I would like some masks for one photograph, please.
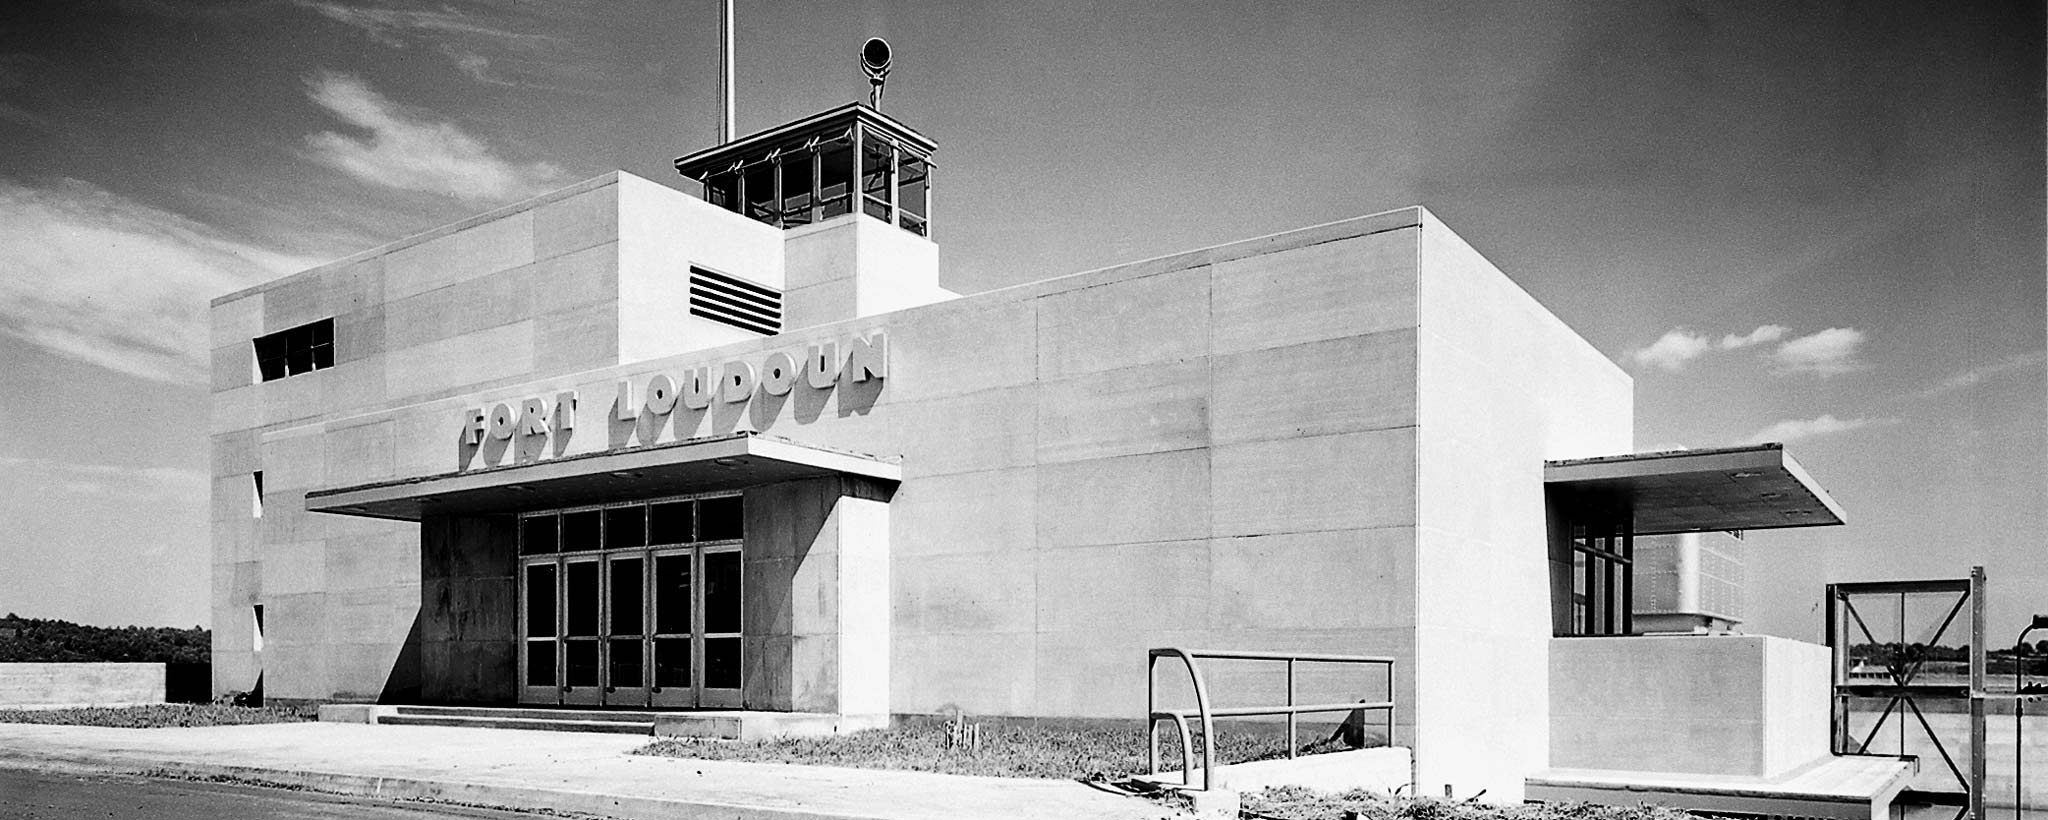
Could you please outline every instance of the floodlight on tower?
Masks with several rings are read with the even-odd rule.
[[[885,84],[891,66],[891,48],[883,38],[875,37],[867,40],[860,49],[861,65],[871,84],[870,106],[878,111]]]

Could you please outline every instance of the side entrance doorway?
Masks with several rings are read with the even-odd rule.
[[[744,507],[741,495],[725,494],[658,499],[650,501],[529,513],[520,516],[520,702],[528,704],[688,708],[741,707]]]

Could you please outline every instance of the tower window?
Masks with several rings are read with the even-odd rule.
[[[853,144],[850,138],[822,145],[820,151],[820,193],[821,219],[852,213],[852,192],[854,157]]]
[[[861,184],[863,195],[863,208],[868,215],[886,221],[892,221],[891,206],[893,179],[895,175],[895,152],[893,146],[879,140],[864,140],[861,173]]]
[[[334,326],[332,317],[256,338],[253,343],[260,381],[270,381],[334,366]]]
[[[899,177],[897,191],[898,221],[901,228],[921,236],[928,235],[927,212],[930,166],[927,160],[906,152],[902,154],[899,163]]]

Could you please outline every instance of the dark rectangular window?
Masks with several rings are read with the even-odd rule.
[[[656,632],[665,635],[689,635],[693,630],[691,615],[691,566],[692,556],[686,553],[655,557],[654,583]]]
[[[897,205],[900,226],[906,230],[921,236],[929,235],[927,212],[929,181],[931,168],[929,161],[905,152],[901,158],[899,168],[899,180],[897,190]]]
[[[774,335],[781,330],[782,294],[777,290],[693,265],[689,267],[690,281],[690,314],[765,335]]]
[[[885,221],[891,221],[890,204],[891,190],[895,173],[893,162],[894,146],[869,137],[864,143],[861,172],[861,186],[864,211],[869,215]]]
[[[527,636],[531,638],[550,638],[555,636],[557,625],[556,606],[559,593],[556,587],[556,564],[549,563],[527,565]]]
[[[557,538],[557,518],[552,514],[525,517],[521,521],[521,554],[526,555],[552,554],[560,550]]]
[[[698,502],[699,541],[721,541],[742,539],[744,534],[744,505],[742,496],[729,496],[703,499]]]
[[[686,501],[654,504],[650,508],[650,544],[657,545],[681,544],[691,542],[693,525],[692,504]]]
[[[704,555],[704,632],[711,634],[737,634],[741,632],[742,612],[742,571],[741,554],[736,551],[708,552]]]
[[[742,171],[743,182],[742,193],[745,203],[745,216],[773,225],[779,224],[777,207],[776,172],[773,163],[763,162]]]
[[[784,156],[779,162],[783,223],[785,227],[808,224],[812,221],[812,209],[816,184],[814,162],[815,155],[806,150]]]
[[[600,614],[602,603],[599,598],[600,583],[598,560],[570,561],[566,564],[564,600],[565,606],[565,635],[571,637],[593,637],[599,634]]]
[[[709,176],[704,180],[706,201],[723,209],[736,212],[739,210],[739,196],[738,192],[739,178],[736,172]]]
[[[854,150],[851,140],[842,140],[821,146],[819,154],[820,175],[819,202],[821,219],[847,214],[853,211],[852,196],[854,168]]]
[[[333,319],[329,318],[255,338],[253,342],[258,374],[262,382],[333,367],[334,361],[334,326]]]
[[[742,638],[706,638],[704,642],[704,687],[716,689],[739,689],[742,684]]]
[[[1572,585],[1569,622],[1559,634],[1569,636],[1627,635],[1633,633],[1632,608],[1633,537],[1626,527],[1573,522],[1570,526],[1572,561]]]
[[[646,544],[645,507],[637,506],[609,509],[605,511],[605,525],[604,540],[606,549],[641,547]]]
[[[567,552],[595,550],[602,548],[601,533],[602,512],[595,510],[562,513],[561,524],[561,550]]]

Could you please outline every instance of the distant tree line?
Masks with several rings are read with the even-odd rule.
[[[131,626],[112,628],[83,625],[60,620],[21,618],[11,613],[4,619],[0,619],[0,662],[129,662],[204,663],[210,661],[210,631],[196,626],[189,629]]]

